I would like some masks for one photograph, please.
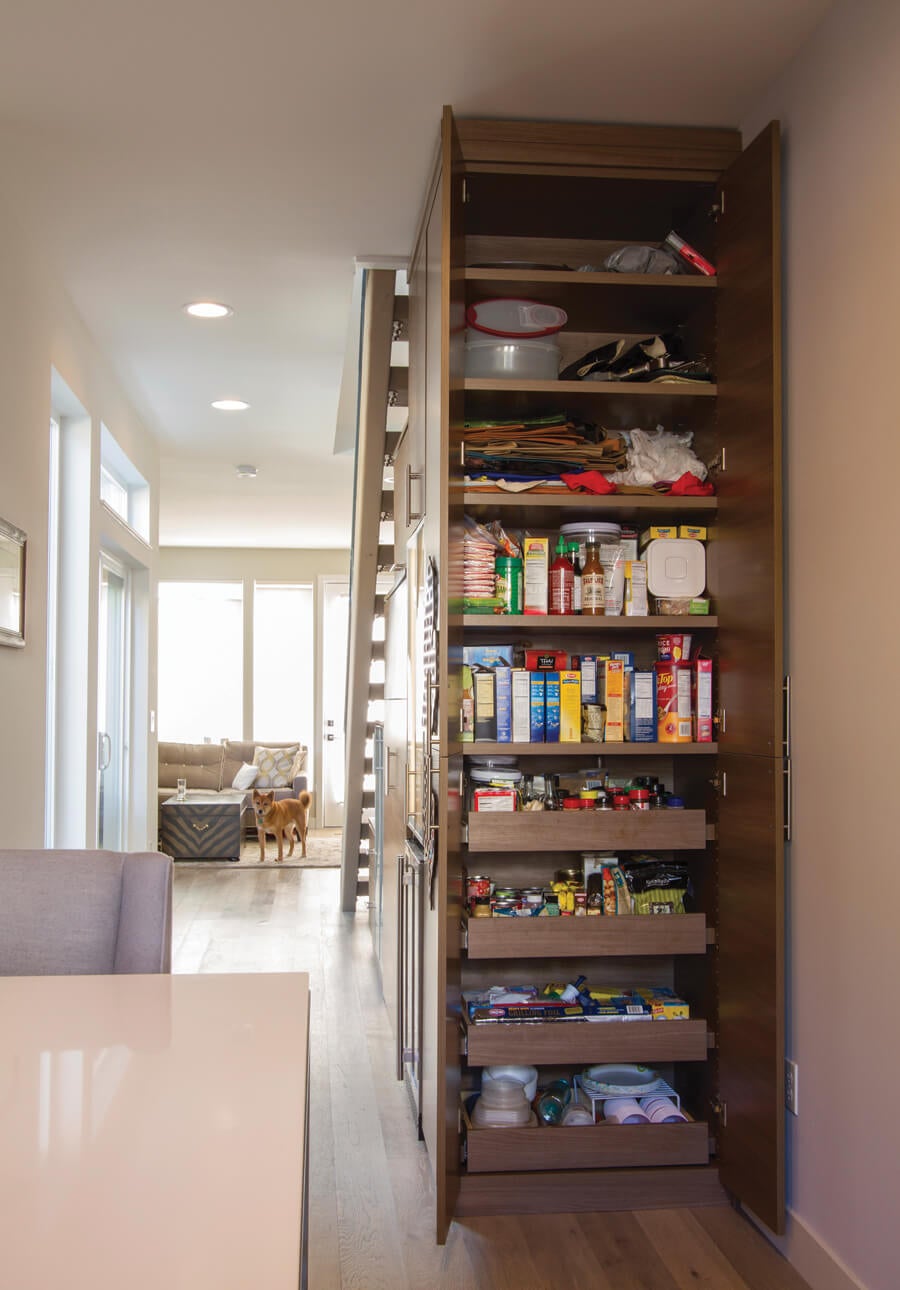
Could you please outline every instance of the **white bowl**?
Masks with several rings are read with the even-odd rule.
[[[493,1080],[514,1080],[523,1086],[527,1100],[531,1103],[536,1095],[538,1075],[537,1069],[533,1066],[517,1065],[498,1065],[484,1068],[482,1072],[482,1092]]]

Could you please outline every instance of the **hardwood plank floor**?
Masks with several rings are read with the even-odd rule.
[[[452,1224],[445,1247],[434,1244],[433,1188],[425,1146],[416,1140],[405,1088],[396,1080],[393,1040],[380,991],[366,915],[339,912],[339,870],[182,869],[176,865],[173,946],[175,972],[308,971],[311,981],[309,1290],[570,1290],[571,1286],[603,1290],[810,1290],[806,1283],[737,1211],[728,1208],[473,1219]]]

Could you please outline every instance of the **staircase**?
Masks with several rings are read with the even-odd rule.
[[[397,272],[385,269],[366,269],[363,285],[354,491],[345,741],[345,822],[342,847],[341,901],[344,911],[355,910],[359,898],[369,895],[369,862],[375,843],[375,782],[373,760],[373,733],[383,715],[384,689],[384,597],[393,585],[394,550],[393,533],[394,501],[393,457],[406,425],[408,379],[407,344],[408,296],[398,293]]]

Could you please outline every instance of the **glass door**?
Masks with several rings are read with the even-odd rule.
[[[321,818],[323,827],[339,827],[343,825],[345,779],[345,756],[344,727],[350,596],[347,579],[323,579],[321,586],[322,614],[322,740],[321,749],[322,785],[322,807]]]
[[[128,601],[130,588],[128,571],[105,553],[101,553],[98,634],[98,844],[101,849],[124,850],[127,813],[126,789],[129,779],[127,771],[129,752],[127,739],[128,723]]]

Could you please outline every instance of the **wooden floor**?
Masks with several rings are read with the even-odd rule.
[[[394,1077],[392,1040],[379,990],[366,917],[339,912],[339,870],[179,870],[176,865],[174,939],[175,972],[308,970],[311,980],[310,1241],[309,1290],[735,1290],[809,1290],[808,1286],[738,1212],[729,1208],[472,1220],[453,1224],[445,1248],[434,1244],[433,1194],[426,1151],[415,1139],[405,1091]]]

